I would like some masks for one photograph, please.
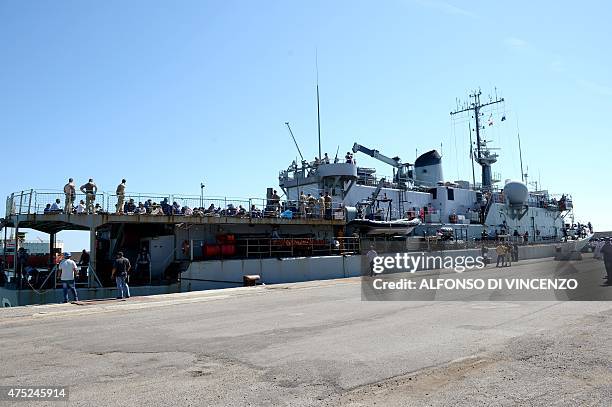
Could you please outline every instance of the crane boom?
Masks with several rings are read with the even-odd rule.
[[[368,148],[361,145],[357,143],[354,143],[352,150],[354,153],[361,152],[366,154],[370,156],[396,168],[400,168],[406,166],[406,164],[402,164],[399,157],[391,158],[386,156],[382,154],[377,150]]]
[[[368,148],[361,145],[357,143],[354,143],[352,150],[354,153],[361,152],[366,154],[397,169],[397,171],[394,176],[394,182],[398,182],[400,184],[405,186],[406,182],[412,179],[412,171],[408,169],[413,164],[407,163],[402,163],[400,157],[395,157],[391,158],[386,156],[382,154],[377,150]]]
[[[304,158],[301,152],[297,142],[294,136],[290,126],[289,122],[285,122],[286,125],[292,138],[300,156],[302,161],[304,161]]]

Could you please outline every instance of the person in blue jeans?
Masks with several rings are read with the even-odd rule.
[[[114,260],[113,267],[111,277],[115,278],[118,291],[117,299],[123,299],[125,294],[125,299],[130,297],[129,287],[127,281],[128,274],[131,268],[131,265],[128,259],[124,257],[122,252],[117,252],[115,262]]]
[[[63,291],[64,303],[67,303],[69,298],[68,295],[69,288],[73,293],[74,297],[74,301],[78,301],[78,297],[76,289],[74,284],[75,276],[78,276],[78,269],[77,265],[71,258],[71,253],[67,252],[64,255],[64,259],[59,263],[58,270],[60,275],[60,279],[62,283]]]

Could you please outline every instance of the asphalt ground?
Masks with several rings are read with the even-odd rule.
[[[437,295],[427,301],[363,301],[361,278],[346,279],[133,298],[126,301],[114,300],[14,308],[0,310],[0,386],[69,386],[69,402],[0,402],[9,405],[141,406],[200,405],[399,406],[518,406],[609,406],[612,398],[612,301],[516,301],[509,292],[502,300],[490,301],[490,294],[460,292],[446,300]],[[548,259],[537,261],[524,261],[504,269],[489,268],[462,274],[475,277],[516,276],[559,276],[559,267],[592,283],[594,290],[606,292],[612,288],[602,286],[603,263],[590,259],[562,264]],[[422,279],[430,275],[415,275],[406,278]]]

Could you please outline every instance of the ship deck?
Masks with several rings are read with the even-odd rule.
[[[260,225],[328,225],[341,226],[345,224],[344,220],[312,218],[296,219],[288,219],[276,217],[253,218],[249,217],[221,216],[188,216],[178,215],[172,216],[95,214],[59,214],[25,214],[8,216],[4,223],[4,227],[15,227],[32,229],[51,234],[66,230],[80,230],[84,231],[93,230],[107,224],[182,224],[205,225],[211,224]]]
[[[99,205],[99,213],[90,214],[64,213],[64,211],[50,212],[44,208],[59,200],[62,209],[66,195],[60,191],[38,190],[31,189],[14,193],[7,197],[6,216],[1,225],[3,227],[12,227],[27,228],[51,234],[66,230],[94,231],[101,226],[109,224],[183,224],[204,225],[215,224],[242,225],[246,224],[257,225],[309,225],[340,226],[346,224],[339,203],[334,203],[334,215],[330,220],[317,216],[318,212],[303,216],[296,212],[292,218],[281,217],[277,212],[272,214],[264,210],[270,203],[269,199],[255,198],[212,197],[163,194],[131,193],[125,195],[125,202],[132,200],[135,204],[148,201],[157,202],[167,201],[168,203],[177,202],[183,207],[199,208],[203,211],[210,205],[214,205],[218,212],[190,215],[176,214],[170,215],[136,214],[116,214],[117,195],[104,192],[97,193],[95,202]],[[246,213],[229,215],[225,212],[231,207],[235,208],[246,207]],[[85,199],[85,194],[77,193],[74,200],[75,204]],[[249,209],[253,207],[258,208],[255,215]]]

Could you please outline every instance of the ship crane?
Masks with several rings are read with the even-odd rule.
[[[376,189],[372,192],[371,196],[367,198],[363,201],[357,203],[357,207],[359,208],[362,213],[362,217],[369,218],[372,213],[372,209],[377,200],[380,193],[385,183],[385,179],[384,177],[380,179]]]
[[[356,143],[354,143],[352,150],[354,153],[361,152],[369,156],[387,164],[393,167],[397,170],[394,177],[394,182],[398,183],[401,187],[405,188],[407,180],[412,179],[412,172],[409,168],[413,165],[409,163],[402,163],[399,157],[390,158],[382,154],[377,150],[368,148]]]

